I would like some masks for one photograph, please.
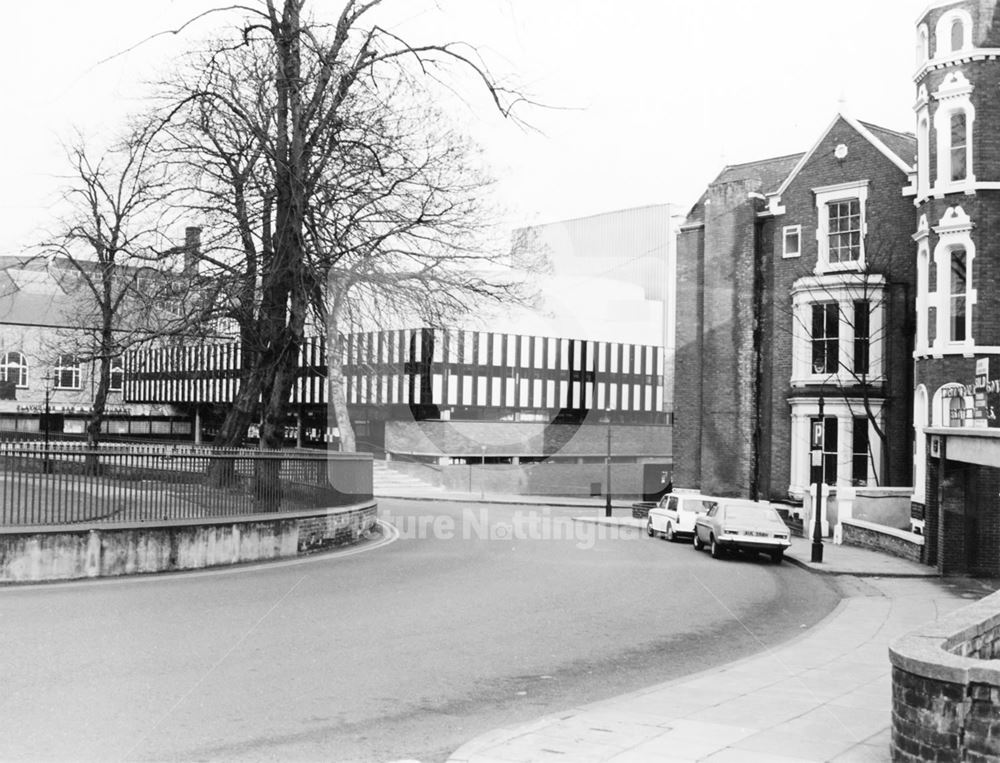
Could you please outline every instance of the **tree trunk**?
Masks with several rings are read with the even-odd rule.
[[[356,441],[348,410],[342,361],[342,338],[339,327],[342,300],[337,299],[328,313],[327,333],[329,388],[329,403],[333,410],[339,435],[339,449],[343,452],[357,452]]]
[[[259,354],[253,352],[248,346],[252,336],[244,326],[241,330],[241,363],[240,378],[236,394],[217,435],[213,442],[213,448],[218,449],[236,448],[244,443],[249,425],[253,422],[260,398],[262,376],[259,371]],[[220,488],[234,486],[237,481],[234,458],[229,457],[213,459],[207,473],[207,483],[211,486]]]
[[[96,451],[99,446],[102,425],[105,417],[107,399],[110,386],[110,379],[111,353],[114,348],[112,325],[113,317],[108,310],[104,310],[99,346],[99,367],[98,382],[86,427],[87,435],[87,446],[90,451],[85,458],[85,472],[97,476],[100,472],[100,461]]]

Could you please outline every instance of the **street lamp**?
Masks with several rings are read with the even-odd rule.
[[[52,388],[58,377],[54,373],[43,377],[45,394],[44,399],[44,422],[43,426],[44,446],[44,451],[43,472],[48,474],[51,470],[51,465],[49,460],[50,442],[50,420],[51,416],[50,401]]]
[[[811,563],[823,563],[823,544],[821,522],[821,513],[822,490],[824,466],[823,462],[824,454],[823,446],[825,434],[824,407],[824,397],[822,387],[819,392],[818,407],[818,422],[814,425],[812,434],[813,464],[813,477],[815,485],[815,497],[813,509],[813,538],[811,550]]]
[[[487,449],[487,445],[481,445],[480,477],[481,499],[485,498],[484,478],[485,464],[485,458]]]
[[[606,473],[605,480],[605,516],[609,518],[612,516],[612,510],[611,497],[612,493],[611,478],[612,432],[611,427],[612,422],[610,409],[606,409],[599,420],[599,423],[605,424],[607,428],[606,434],[607,448],[605,460]]]

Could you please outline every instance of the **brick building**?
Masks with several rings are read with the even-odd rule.
[[[816,475],[844,494],[854,485],[912,486],[912,527],[925,535],[924,560],[944,573],[1000,575],[1000,261],[993,253],[1000,226],[1000,1],[938,0],[921,15],[916,24],[915,135],[901,134],[839,115],[808,153],[725,168],[691,211],[678,240],[677,352],[675,408],[675,483],[714,492],[758,495],[772,500],[800,498]]]
[[[61,256],[51,258],[0,256],[0,438],[36,438],[46,433],[67,437],[83,437],[88,420],[92,414],[101,365],[96,358],[97,319],[93,301],[76,266]],[[166,404],[130,402],[123,397],[124,359],[116,356],[110,363],[110,386],[105,405],[104,433],[117,436],[184,438],[191,437],[191,421]],[[185,243],[162,254],[179,256],[200,246],[200,228],[190,227],[185,230]]]
[[[1000,288],[1000,262],[995,251],[1000,231],[1000,2],[936,2],[917,21],[916,115],[918,150],[915,196],[917,215],[914,251],[917,268],[914,411],[915,440],[913,508],[914,524],[924,529],[926,561],[944,572],[1000,575],[1000,419]]]
[[[769,500],[801,499],[810,482],[811,446],[821,446],[824,483],[842,486],[911,484],[911,319],[916,275],[911,253],[914,137],[866,124],[841,113],[808,152],[725,168],[695,205],[680,232],[677,257],[677,355],[675,374],[675,484],[714,493],[757,496]]]

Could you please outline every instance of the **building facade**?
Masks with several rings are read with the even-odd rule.
[[[917,223],[912,237],[917,276],[913,412],[915,432],[913,511],[914,524],[926,534],[926,560],[944,572],[1000,575],[1000,317],[1000,261],[995,248],[1000,236],[1000,71],[1000,29],[997,25],[1000,2],[936,2],[919,18],[916,28],[917,67],[914,81],[918,152],[915,197]]]
[[[93,353],[92,338],[95,332],[80,323],[81,305],[74,287],[74,271],[56,264],[8,258],[0,262],[0,436],[32,439],[48,435],[82,437],[92,411],[99,369]],[[114,358],[111,363],[110,388],[106,403],[103,429],[106,434],[144,438],[191,437],[191,422],[165,404],[127,402],[124,398],[124,358]]]
[[[507,491],[588,495],[596,484],[603,491],[608,451],[612,446],[616,492],[622,495],[656,493],[670,479],[670,438],[663,407],[662,348],[656,346],[475,331],[420,328],[352,334],[343,338],[341,360],[348,403],[359,447],[391,460],[446,467],[485,464],[523,468]],[[239,346],[231,343],[143,349],[126,356],[124,398],[134,404],[167,404],[190,415],[200,438],[202,430],[210,437],[236,393],[240,371]],[[293,430],[288,434],[303,444],[321,444],[336,424],[327,420],[329,393],[327,347],[322,338],[312,338],[301,348],[298,377],[292,393]]]
[[[752,496],[770,500],[801,500],[814,476],[812,450],[822,451],[822,481],[833,486],[910,485],[910,330],[915,276],[908,242],[912,227],[912,194],[909,188],[915,138],[858,121],[841,113],[808,152],[726,168],[710,185],[682,227],[678,247],[678,290],[675,437],[676,484],[713,493]]]

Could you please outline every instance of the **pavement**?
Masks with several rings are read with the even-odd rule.
[[[866,549],[824,542],[822,563],[811,562],[812,542],[796,538],[785,556],[786,562],[830,578],[845,597],[830,615],[806,633],[754,656],[610,699],[573,708],[525,724],[500,728],[474,738],[450,755],[449,763],[504,763],[533,761],[598,761],[668,763],[686,761],[794,763],[807,761],[874,762],[890,760],[891,672],[887,648],[894,639],[992,592],[1000,582],[941,578],[934,568]],[[507,496],[439,491],[428,496],[401,495],[396,497],[552,506],[577,506],[588,511],[576,521],[643,527],[646,521],[630,517],[631,502],[613,501],[614,517],[604,517],[602,499]]]
[[[801,763],[805,762],[870,763],[890,760],[891,672],[887,647],[898,637],[993,592],[1000,582],[940,577],[934,568],[863,548],[823,543],[823,562],[811,562],[812,541],[796,538],[785,556],[786,562],[829,577],[844,596],[832,614],[800,636],[744,659],[613,698],[549,715],[530,723],[500,728],[476,737],[451,754],[449,763],[500,763],[550,761],[581,763],[596,761],[667,763],[710,760],[714,763]],[[438,492],[426,500],[484,501],[522,505],[577,506],[588,511],[575,521],[645,528],[645,520],[631,518],[630,502],[613,501],[614,517],[603,516],[603,500]]]

